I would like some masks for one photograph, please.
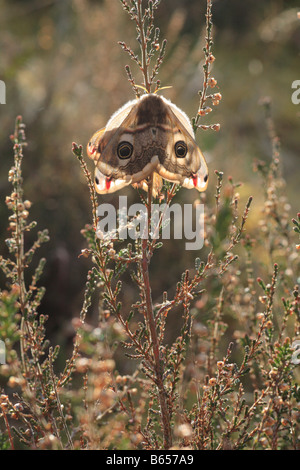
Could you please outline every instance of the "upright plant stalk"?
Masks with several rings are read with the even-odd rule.
[[[142,9],[142,0],[138,0],[137,23],[137,27],[139,31],[140,37],[140,41],[141,53],[142,59],[141,68],[144,78],[144,84],[147,91],[149,94],[151,91],[151,84],[149,81],[148,63],[147,52],[147,43],[145,37],[144,25]]]
[[[149,264],[150,260],[148,257],[148,243],[149,239],[141,239],[142,252],[141,269],[144,285],[144,292],[146,304],[146,321],[149,327],[151,339],[154,361],[155,382],[157,387],[161,414],[161,421],[163,430],[164,442],[164,448],[167,449],[172,446],[172,437],[169,412],[167,402],[167,396],[163,380],[164,371],[163,368],[163,364],[160,357],[159,345],[159,341],[156,328],[156,324],[154,316],[150,282],[149,271]],[[152,190],[153,188],[153,177],[151,177],[148,188],[148,202],[147,207],[148,223],[151,219]],[[149,229],[148,231],[148,237],[149,235]]]
[[[167,396],[163,380],[164,371],[162,362],[160,358],[159,343],[153,309],[149,272],[150,257],[147,256],[149,238],[150,234],[149,227],[151,219],[151,211],[153,192],[153,175],[151,175],[148,185],[148,201],[147,205],[148,235],[148,239],[141,239],[142,252],[141,271],[144,283],[144,290],[146,305],[146,321],[149,327],[151,339],[154,361],[154,369],[156,386],[157,386],[163,432],[164,448],[167,449],[172,446],[172,437],[169,412],[167,402]],[[149,64],[150,62],[147,49],[147,35],[145,29],[145,17],[142,10],[142,0],[138,0],[137,5],[137,17],[136,22],[139,33],[141,52],[142,58],[141,69],[144,79],[144,85],[149,94],[151,91],[151,83],[149,80]]]
[[[149,240],[150,232],[151,210],[153,191],[153,176],[150,176],[148,184],[148,200],[146,205],[147,209],[148,223],[148,237],[141,240],[141,248],[142,258],[140,262],[140,266],[141,276],[143,280],[143,292],[145,299],[145,313],[146,323],[149,329],[154,363],[153,362],[154,381],[157,388],[160,408],[163,433],[164,448],[167,449],[171,447],[172,443],[172,437],[169,410],[168,411],[167,396],[163,380],[164,372],[162,362],[160,358],[159,340],[154,315],[149,273],[149,265],[151,256],[153,251],[153,247]],[[144,80],[143,87],[147,93],[151,93],[153,82],[164,57],[166,46],[166,40],[163,40],[160,47],[158,42],[159,36],[159,29],[154,27],[154,11],[159,4],[159,0],[149,0],[147,7],[143,8],[143,4],[142,0],[136,0],[132,2],[132,9],[125,0],[121,0],[122,5],[136,25],[141,54],[141,59],[135,55],[131,48],[127,46],[124,42],[120,42],[121,46],[137,64],[141,71]],[[134,92],[137,96],[137,89],[128,64],[125,68]],[[157,51],[159,53],[150,77],[149,71],[151,60]],[[158,81],[155,88],[158,89]]]
[[[192,119],[192,123],[195,135],[199,127],[204,130],[210,129],[215,131],[219,131],[221,125],[217,123],[209,125],[200,125],[200,119],[212,111],[212,107],[205,105],[209,99],[212,105],[213,106],[217,106],[222,98],[221,93],[217,92],[218,93],[207,94],[209,88],[214,89],[217,85],[217,80],[211,76],[211,71],[212,65],[215,60],[212,50],[213,41],[212,36],[212,30],[213,26],[212,19],[212,0],[207,0],[206,9],[206,29],[205,46],[203,49],[205,58],[205,62],[203,66],[203,72],[204,76],[202,89],[199,93],[199,103],[196,116]]]
[[[138,66],[143,76],[143,85],[147,93],[151,93],[153,82],[164,57],[166,46],[166,39],[159,46],[159,29],[154,27],[154,11],[159,5],[159,0],[149,0],[143,10],[143,0],[132,0],[130,7],[126,0],[121,0],[122,5],[136,25],[141,54],[140,58],[123,42],[119,43]],[[165,387],[163,378],[164,374],[163,365],[160,356],[160,341],[154,316],[149,274],[149,265],[155,241],[149,241],[149,221],[151,217],[151,212],[153,181],[152,176],[148,185],[148,200],[147,204],[148,226],[148,239],[141,239],[141,248],[142,258],[140,264],[141,277],[143,281],[143,291],[145,302],[145,312],[146,322],[149,330],[153,355],[154,380],[158,393],[165,449],[172,445],[172,437],[170,421],[170,415]],[[207,96],[207,89],[209,85],[212,89],[216,84],[216,80],[210,78],[210,66],[214,59],[211,51],[212,47],[212,16],[211,12],[212,0],[207,0],[206,19],[206,45],[204,49],[205,55],[203,90],[200,94],[200,101],[197,114],[193,121],[195,132],[199,126],[199,116],[207,114],[209,108],[205,107],[206,99],[211,99],[213,105],[217,105],[221,97],[220,93]],[[134,92],[137,96],[137,87],[128,64],[125,69]],[[157,51],[158,56],[151,74],[149,71],[151,60]],[[175,185],[174,185],[168,196],[168,205],[174,194]],[[155,92],[159,89],[161,83],[157,80]],[[219,130],[219,125],[205,126],[211,127],[215,130]]]
[[[153,307],[149,271],[149,265],[154,250],[155,240],[150,240],[151,210],[153,195],[153,175],[148,180],[148,198],[145,204],[147,209],[148,223],[148,236],[140,240],[140,250],[141,257],[138,261],[141,281],[140,287],[144,300],[144,310],[145,322],[148,330],[149,346],[147,353],[151,351],[149,357],[148,366],[150,363],[150,375],[155,385],[160,409],[160,416],[163,435],[163,446],[166,450],[172,446],[172,435],[170,417],[172,411],[168,398],[164,381],[165,371],[160,351],[161,337],[158,332],[158,326]],[[143,86],[139,87],[136,83],[128,64],[125,69],[134,92],[138,98],[140,94],[138,88],[143,88],[147,93],[151,93],[154,81],[164,57],[166,46],[166,39],[159,45],[159,29],[154,27],[154,11],[158,6],[161,0],[149,0],[143,9],[143,0],[132,0],[130,7],[126,0],[120,0],[124,9],[135,23],[138,36],[137,37],[140,48],[140,58],[125,42],[120,42],[121,47],[127,52],[132,60],[138,65],[143,77]],[[106,299],[112,310],[125,329],[133,344],[137,347],[139,354],[145,352],[136,341],[135,335],[131,333],[128,322],[123,319],[120,313],[116,298],[117,287],[115,293],[112,288],[110,279],[101,256],[97,256],[102,278],[106,287]],[[207,69],[205,75],[203,92],[199,107],[202,111],[206,99],[210,98],[216,104],[216,95],[206,96],[209,74],[209,64],[213,59],[211,52],[211,0],[207,0],[207,31],[205,55]],[[168,193],[167,204],[169,204],[175,192],[175,184]],[[157,52],[158,55],[151,71],[150,70],[151,61]],[[200,111],[193,123],[197,128]],[[156,81],[156,92],[160,87],[160,82]],[[100,254],[101,248],[98,240],[97,245]],[[163,220],[159,219],[158,230]]]
[[[31,338],[31,327],[27,319],[27,291],[24,278],[24,231],[26,228],[26,211],[24,211],[22,180],[22,172],[21,167],[23,156],[23,148],[26,144],[25,139],[24,125],[22,122],[22,116],[17,116],[14,135],[10,137],[14,143],[14,168],[12,169],[13,175],[12,181],[13,187],[13,198],[15,201],[14,205],[15,231],[15,244],[16,248],[15,252],[16,264],[16,278],[19,288],[19,298],[21,315],[22,315],[20,327],[21,335],[20,342],[21,358],[25,376],[29,370],[25,359],[26,339],[26,334],[28,334],[30,346],[31,350],[33,346]],[[34,353],[32,353],[39,379],[43,389],[42,374],[40,365],[36,359]]]
[[[21,332],[20,345],[21,357],[24,373],[26,374],[27,367],[25,359],[25,332],[26,328],[25,311],[25,303],[26,289],[24,279],[24,268],[23,264],[24,252],[24,237],[22,220],[21,220],[19,207],[22,205],[22,191],[21,180],[22,176],[21,171],[21,164],[23,156],[22,146],[24,145],[22,141],[23,136],[20,132],[21,121],[22,123],[21,117],[17,117],[15,132],[11,139],[14,141],[14,158],[15,172],[13,180],[14,193],[16,198],[15,209],[16,225],[15,234],[17,251],[16,249],[16,256],[17,278],[19,288],[19,292],[20,308],[22,315],[20,328]]]

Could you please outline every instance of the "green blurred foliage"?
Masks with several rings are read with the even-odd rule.
[[[87,186],[78,164],[71,151],[73,141],[85,146],[94,131],[104,126],[111,114],[133,96],[123,67],[130,61],[117,42],[124,41],[137,51],[136,31],[118,0],[1,0],[0,57],[0,79],[6,82],[6,104],[0,107],[0,147],[1,157],[0,198],[0,240],[2,248],[6,237],[7,215],[4,199],[10,190],[6,175],[13,161],[9,136],[12,132],[16,115],[21,114],[27,126],[28,145],[23,166],[25,196],[34,203],[31,214],[40,229],[49,228],[51,241],[40,252],[48,260],[43,283],[47,287],[42,311],[50,315],[48,326],[51,335],[55,331],[61,343],[73,334],[69,319],[77,315],[81,305],[86,273],[91,261],[78,257],[85,243],[80,231],[91,219],[89,195]],[[283,173],[288,183],[287,190],[294,212],[298,212],[299,164],[299,125],[300,107],[291,103],[291,83],[299,77],[300,22],[297,18],[297,2],[278,0],[215,0],[213,9],[215,61],[213,71],[223,98],[220,104],[202,123],[221,122],[220,133],[198,131],[197,140],[207,159],[211,176],[207,198],[213,205],[215,188],[214,169],[223,170],[225,179],[232,175],[234,181],[241,180],[244,184],[239,190],[242,200],[254,195],[253,212],[249,220],[249,228],[254,227],[260,207],[261,186],[251,168],[255,159],[270,160],[271,150],[259,101],[265,95],[272,97],[274,118],[282,144]],[[156,24],[161,28],[161,35],[168,39],[167,54],[159,76],[162,86],[173,85],[163,93],[191,116],[195,114],[198,104],[197,91],[201,89],[203,78],[202,69],[206,2],[202,0],[163,0],[158,11]],[[198,253],[185,251],[183,243],[170,240],[155,256],[151,269],[154,302],[163,290],[174,290],[179,275],[186,267],[190,267]],[[190,202],[199,196],[193,191],[181,190],[176,200]],[[129,306],[136,297],[128,277],[126,302]],[[100,198],[117,204],[118,193]],[[219,216],[219,237],[223,233],[226,220]],[[124,190],[131,200],[138,199],[132,188]],[[141,85],[141,75],[133,66],[136,81]],[[97,304],[91,314],[97,318]]]

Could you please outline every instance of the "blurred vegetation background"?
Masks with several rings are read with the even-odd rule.
[[[92,261],[78,256],[86,244],[80,231],[91,219],[89,193],[78,163],[71,150],[73,141],[85,147],[91,135],[105,124],[112,113],[134,96],[124,70],[125,64],[130,63],[137,83],[141,85],[141,76],[117,42],[124,41],[138,52],[135,28],[118,0],[0,0],[0,79],[6,83],[6,105],[0,105],[0,228],[1,254],[6,253],[4,240],[7,236],[7,209],[3,199],[11,190],[6,176],[14,160],[9,135],[13,132],[15,116],[21,114],[27,127],[28,146],[23,163],[25,196],[33,203],[31,218],[38,221],[38,229],[48,228],[51,240],[40,251],[47,261],[43,284],[47,288],[42,311],[49,315],[48,332],[62,346],[74,336],[70,320],[80,312],[87,271]],[[295,215],[299,210],[299,127],[300,107],[291,103],[291,83],[299,78],[300,22],[297,18],[297,0],[215,0],[213,9],[215,61],[212,74],[217,80],[223,99],[214,112],[202,119],[202,124],[221,123],[221,132],[198,131],[197,140],[207,159],[211,177],[206,199],[213,204],[215,188],[214,170],[223,171],[225,180],[232,175],[234,182],[243,181],[243,186],[239,190],[242,202],[250,196],[254,196],[248,229],[255,237],[255,225],[261,209],[262,193],[261,182],[252,170],[254,160],[271,159],[271,150],[260,100],[263,96],[271,96],[273,115],[282,146],[282,172],[288,183],[286,190]],[[167,54],[159,76],[162,86],[173,86],[162,93],[191,116],[196,114],[198,103],[197,91],[202,87],[203,75],[202,71],[206,4],[205,0],[162,0],[156,16],[156,24],[161,30],[161,37],[168,39]],[[161,300],[161,293],[174,287],[182,271],[193,265],[193,259],[203,253],[187,252],[178,241],[169,241],[156,255],[151,267],[153,300]],[[196,191],[181,190],[176,199],[188,202],[199,197]],[[128,278],[124,301],[130,305],[135,296]],[[98,197],[117,204],[119,193]],[[133,201],[138,197],[131,187],[123,191]],[[98,313],[96,302],[89,321],[96,322]],[[1,277],[1,287],[6,287]]]

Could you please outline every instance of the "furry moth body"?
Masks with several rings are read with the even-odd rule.
[[[194,140],[194,134],[192,126],[186,114],[164,97],[154,94],[145,94],[141,98],[128,102],[111,117],[105,128],[96,132],[91,139],[87,147],[88,156],[94,160],[96,166],[95,175],[95,183],[96,191],[101,194],[113,192],[129,184],[140,183],[154,172],[169,181],[180,184],[187,189],[195,188],[199,191],[205,191],[208,183],[208,169],[204,156]]]

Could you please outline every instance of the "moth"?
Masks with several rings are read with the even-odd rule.
[[[152,174],[190,189],[195,188],[199,191],[205,191],[208,183],[208,169],[204,156],[195,141],[195,135],[190,121],[186,114],[170,101],[162,96],[155,94],[145,94],[139,98],[128,102],[109,119],[105,128],[101,129],[94,134],[87,146],[87,155],[93,159],[96,166],[95,173],[95,187],[97,192],[101,194],[111,193],[127,185],[137,183],[145,188],[148,177]]]

